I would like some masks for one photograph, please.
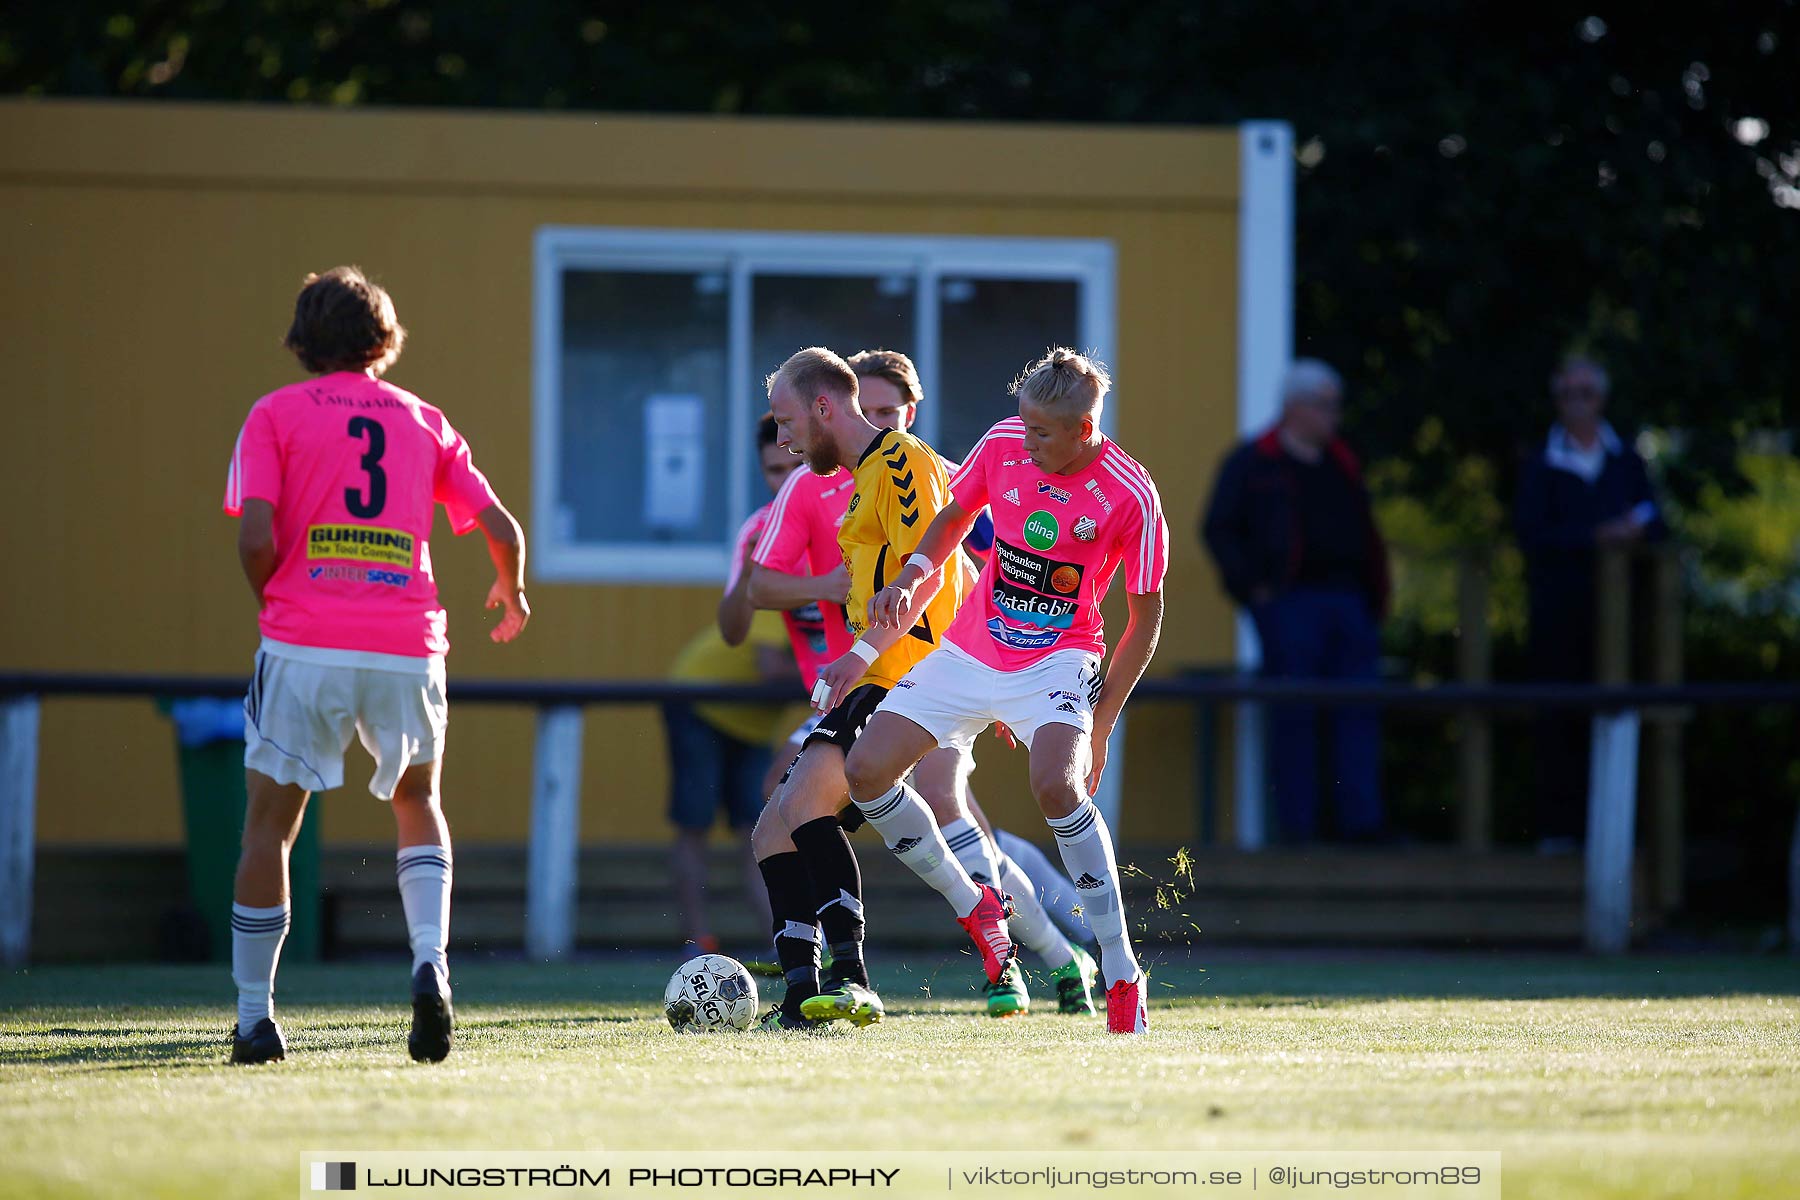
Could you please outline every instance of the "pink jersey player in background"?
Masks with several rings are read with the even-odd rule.
[[[1102,951],[1110,1031],[1137,1033],[1147,1028],[1144,980],[1125,927],[1115,849],[1104,819],[1091,800],[1105,766],[1108,737],[1156,648],[1163,611],[1162,583],[1167,561],[1167,529],[1156,488],[1143,467],[1099,431],[1100,413],[1112,380],[1101,363],[1058,347],[1014,381],[1020,415],[993,426],[951,481],[952,496],[892,584],[870,600],[870,622],[892,627],[918,587],[956,549],[981,506],[992,506],[996,541],[977,588],[946,631],[943,645],[899,682],[872,717],[845,764],[853,800],[876,805],[905,788],[904,772],[933,746],[968,745],[991,720],[1004,721],[1030,750],[1030,782]],[[1119,568],[1124,567],[1129,620],[1108,672],[1101,674],[1105,645],[1100,604]]]
[[[370,792],[391,804],[397,826],[397,875],[413,953],[411,1057],[440,1062],[450,1050],[453,1022],[446,956],[452,849],[440,802],[440,768],[447,722],[444,658],[450,646],[427,543],[437,505],[442,504],[457,535],[481,529],[497,574],[486,607],[506,610],[490,637],[509,643],[531,615],[523,585],[524,534],[471,459],[469,446],[438,409],[380,378],[398,357],[406,338],[387,293],[351,266],[306,278],[285,343],[314,378],[276,390],[255,403],[239,435],[230,465],[224,509],[240,519],[239,556],[258,605],[262,639],[245,705],[248,804],[233,904],[233,977],[239,993],[232,1062],[259,1063],[285,1058],[285,1040],[272,1015],[273,979],[289,923],[288,856],[311,793],[342,785],[344,752],[355,735],[376,761]]]

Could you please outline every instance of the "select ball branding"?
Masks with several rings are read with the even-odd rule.
[[[746,1030],[755,1018],[758,1002],[756,984],[742,965],[726,955],[705,954],[691,959],[676,970],[665,989],[665,1014],[672,1028],[680,1032],[703,1032],[729,1029]]]

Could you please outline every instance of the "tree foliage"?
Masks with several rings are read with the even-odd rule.
[[[1299,155],[1297,348],[1340,364],[1351,384],[1353,431],[1371,457],[1389,459],[1388,487],[1454,510],[1474,534],[1495,533],[1502,508],[1462,501],[1473,478],[1507,495],[1518,450],[1546,425],[1545,376],[1560,353],[1582,348],[1610,365],[1620,417],[1687,431],[1674,486],[1737,485],[1734,448],[1744,432],[1791,425],[1800,248],[1800,21],[1793,0],[1756,0],[1736,5],[1502,5],[1392,1],[1353,6],[1240,0],[1087,5],[965,0],[878,5],[692,1],[676,6],[536,0],[503,5],[456,0],[260,0],[128,4],[37,0],[0,15],[0,87],[9,92],[215,100],[994,120],[1210,124],[1273,116],[1293,123]]]

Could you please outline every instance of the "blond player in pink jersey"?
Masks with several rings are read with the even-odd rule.
[[[991,883],[1013,898],[1015,910],[1009,924],[1020,941],[1040,956],[1051,973],[1061,1013],[1093,1015],[1090,981],[1095,968],[1087,954],[1064,937],[1038,898],[1040,889],[1011,856],[1001,852],[969,785],[975,762],[969,748],[953,746],[927,753],[910,777],[935,819],[948,847],[976,883]],[[850,471],[840,467],[824,477],[802,469],[783,483],[756,551],[750,589],[752,603],[773,607],[844,579],[838,531],[855,488]],[[914,425],[924,395],[916,368],[907,355],[893,350],[863,350],[845,360],[859,379],[858,401],[868,421],[879,428],[907,431]],[[1022,970],[1016,962],[983,988],[989,1015],[1008,1018],[1029,1011],[1030,997]],[[817,977],[810,949],[780,945],[782,938],[823,936],[815,922],[807,932],[789,929],[776,929],[777,956],[796,964],[787,982],[799,992],[836,984]],[[757,827],[764,857],[786,848],[781,839],[793,836],[769,809]],[[834,604],[828,664],[847,651],[852,640],[840,606]],[[790,759],[796,757],[826,714],[816,711],[792,734]],[[844,817],[847,829],[861,825],[860,810],[849,808]],[[991,549],[991,523],[985,537],[971,537],[974,549]],[[804,682],[810,690],[822,663],[813,665]],[[846,956],[848,947],[834,945],[833,955]],[[945,463],[953,473],[959,464]]]
[[[874,805],[905,793],[905,772],[934,746],[967,745],[991,721],[1004,721],[1030,750],[1030,783],[1080,897],[1083,911],[1101,947],[1110,1031],[1129,1034],[1147,1029],[1144,979],[1126,932],[1114,846],[1104,820],[1090,799],[1105,767],[1108,736],[1154,652],[1162,620],[1167,531],[1156,488],[1145,470],[1097,429],[1110,381],[1103,364],[1059,347],[1024,372],[1012,386],[1021,412],[993,427],[951,481],[952,494],[893,583],[869,600],[870,623],[891,629],[919,586],[956,549],[981,506],[993,508],[996,542],[975,593],[959,611],[937,652],[920,662],[885,698],[845,762],[853,800]],[[1125,569],[1129,621],[1104,680],[1100,669],[1106,651],[1100,604],[1121,564]]]
[[[259,1063],[285,1058],[285,1040],[271,1013],[274,972],[289,923],[288,856],[311,793],[342,785],[344,752],[354,734],[376,760],[369,791],[391,804],[397,827],[397,875],[411,943],[413,1022],[407,1045],[415,1061],[442,1061],[451,1049],[453,1014],[445,953],[451,883],[451,845],[439,798],[440,770],[447,720],[444,658],[449,645],[427,542],[437,504],[444,506],[455,534],[481,529],[497,574],[486,607],[506,610],[490,637],[510,643],[531,615],[523,584],[524,541],[521,529],[472,462],[469,446],[438,409],[379,378],[399,355],[406,337],[387,294],[352,266],[306,278],[285,344],[315,377],[261,397],[244,423],[231,460],[224,509],[240,518],[239,557],[260,609],[261,643],[245,705],[248,804],[233,904],[233,977],[239,993],[232,1062]]]

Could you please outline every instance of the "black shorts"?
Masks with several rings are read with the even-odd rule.
[[[838,706],[828,712],[803,743],[802,749],[816,741],[824,741],[835,745],[847,755],[864,729],[877,708],[886,697],[889,689],[877,684],[863,684],[853,689]]]
[[[847,754],[890,689],[875,684],[863,684],[852,690],[839,705],[825,715],[818,725],[806,738],[782,778],[781,783],[785,784],[806,748],[816,742],[828,742]],[[847,804],[839,816],[839,823],[848,832],[854,832],[867,821],[855,804]]]

